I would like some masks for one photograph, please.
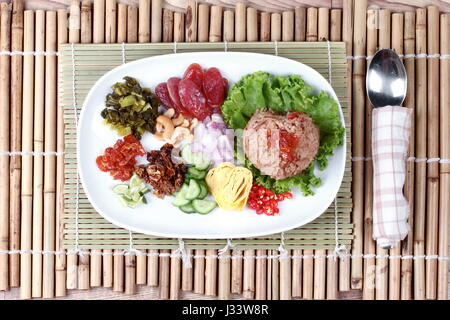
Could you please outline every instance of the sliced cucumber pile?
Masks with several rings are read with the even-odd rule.
[[[212,211],[217,205],[215,201],[208,200],[204,200],[208,194],[208,188],[204,180],[211,162],[203,158],[203,155],[192,153],[188,144],[181,150],[181,155],[183,159],[189,167],[185,177],[185,181],[183,185],[174,195],[173,205],[178,207],[182,211],[186,213],[195,213],[206,214]]]
[[[128,184],[119,184],[113,187],[113,191],[118,194],[120,202],[125,206],[132,208],[136,207],[142,203],[147,203],[145,196],[146,193],[150,192],[150,189],[146,186],[145,182],[141,179],[134,173]]]

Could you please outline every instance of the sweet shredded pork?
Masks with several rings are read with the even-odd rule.
[[[183,175],[187,172],[187,168],[183,163],[175,164],[172,160],[171,156],[173,145],[167,143],[159,150],[153,150],[147,153],[147,159],[150,164],[143,166],[136,167],[136,174],[153,187],[153,192],[157,197],[162,198],[166,195],[170,195],[179,189],[182,185],[184,181]]]

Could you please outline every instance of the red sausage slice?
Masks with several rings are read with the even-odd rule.
[[[206,99],[203,93],[197,85],[192,81],[188,79],[184,79],[179,82],[179,94],[180,100],[184,108],[188,111],[195,117],[202,121],[208,116],[211,115],[211,109],[207,107],[206,103]]]
[[[169,93],[167,83],[163,82],[163,83],[158,84],[155,89],[155,93],[158,98],[161,102],[162,104],[168,108],[173,108],[174,106]]]
[[[181,112],[183,111],[182,104],[181,104],[178,92],[179,91],[178,87],[179,87],[180,78],[173,77],[168,79],[167,84],[169,95],[172,102],[173,102],[173,106],[177,111]]]
[[[203,80],[203,90],[205,94],[207,101],[208,105],[213,108],[217,108],[220,107],[224,99],[225,94],[223,77],[218,69],[214,67],[208,69],[205,73]]]
[[[204,72],[202,68],[199,64],[195,63],[192,63],[186,70],[184,74],[183,79],[188,79],[194,82],[197,86],[201,88],[202,87]]]

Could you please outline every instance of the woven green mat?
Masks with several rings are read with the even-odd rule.
[[[266,42],[247,42],[243,43],[170,43],[148,44],[87,44],[61,45],[59,52],[59,101],[64,111],[65,133],[65,210],[61,223],[63,223],[63,244],[66,249],[73,249],[77,240],[79,249],[129,249],[131,236],[134,249],[173,249],[179,246],[178,239],[163,238],[130,232],[112,224],[100,216],[92,207],[83,190],[80,182],[77,202],[76,128],[74,114],[73,98],[76,97],[78,116],[86,94],[95,82],[106,72],[123,63],[151,56],[173,53],[204,51],[233,51],[275,54],[301,62],[313,68],[329,79],[329,61],[331,61],[331,83],[340,101],[346,122],[348,151],[344,179],[335,202],[317,219],[306,225],[284,233],[284,242],[286,249],[334,249],[337,243],[350,247],[353,236],[353,225],[351,221],[352,200],[351,195],[351,174],[350,115],[347,92],[347,62],[345,52],[345,44],[341,42],[284,42],[280,43]],[[239,249],[278,249],[281,239],[281,234],[273,234],[249,239],[233,239],[233,244]],[[195,249],[219,249],[224,247],[226,240],[184,239],[185,247]]]

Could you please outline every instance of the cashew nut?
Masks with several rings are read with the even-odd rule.
[[[184,118],[183,124],[182,122],[181,127],[189,128],[190,122],[189,124],[189,120],[185,119]]]
[[[174,141],[179,141],[187,139],[189,137],[190,133],[189,129],[182,127],[178,127],[173,131],[173,135],[171,137],[171,141],[176,142]]]
[[[191,131],[192,133],[192,131],[196,126],[198,124],[198,120],[197,118],[193,118],[191,121],[191,123],[189,129]]]
[[[164,132],[163,130],[162,136],[164,140],[167,140],[171,138],[173,133],[174,133],[174,126],[170,118],[167,117],[163,115],[160,115],[156,120],[157,125],[159,122],[163,128]]]
[[[161,123],[156,123],[155,129],[156,127],[156,132],[161,133],[163,132],[163,127]]]
[[[175,109],[174,108],[170,108],[164,112],[164,116],[169,117],[167,118],[171,118],[173,117],[175,113]]]
[[[154,132],[154,137],[158,139],[159,140],[164,140],[163,136],[163,132],[156,132],[155,134]]]
[[[178,114],[180,115],[176,118],[173,118],[172,121],[173,125],[176,127],[182,124],[184,120],[184,118],[182,114]]]

